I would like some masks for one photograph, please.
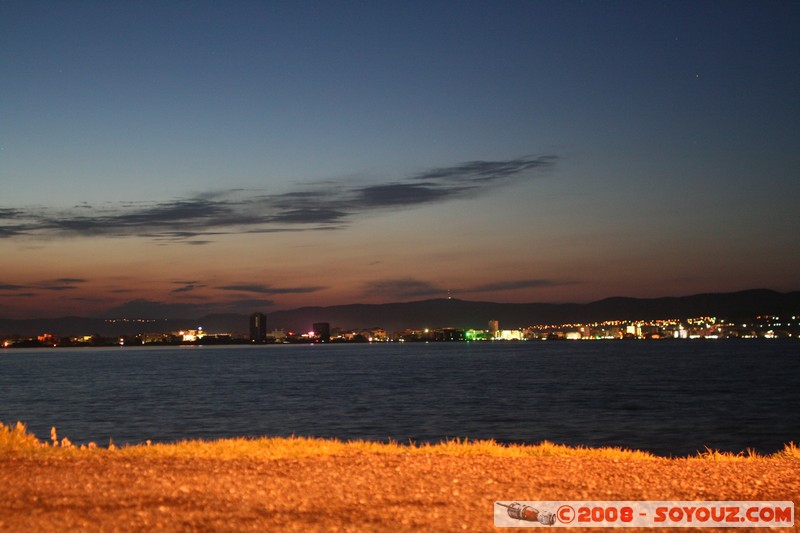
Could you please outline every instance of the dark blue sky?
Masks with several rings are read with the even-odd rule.
[[[99,314],[132,301],[143,310],[271,309],[299,305],[403,300],[443,296],[504,301],[586,301],[612,295],[653,296],[762,287],[793,291],[800,276],[800,175],[800,36],[800,3],[790,2],[16,2],[0,1],[0,246],[0,315]]]

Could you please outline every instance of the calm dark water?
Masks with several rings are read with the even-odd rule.
[[[789,441],[800,442],[800,343],[780,341],[642,341],[569,342],[410,344],[82,349],[0,350],[0,422],[24,421],[39,438],[48,438],[51,425],[75,442],[124,443],[238,436],[313,436],[346,439],[437,441],[450,437],[533,443],[545,440],[574,445],[631,447],[666,455],[686,455],[708,447],[736,452],[751,448],[769,454]]]

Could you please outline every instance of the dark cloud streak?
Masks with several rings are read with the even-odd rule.
[[[452,187],[443,189],[418,184],[396,183],[366,187],[358,192],[358,202],[369,208],[391,207],[402,206],[410,206],[441,201],[450,196],[454,196],[462,191],[462,189]]]
[[[22,236],[104,236],[109,237],[142,236],[158,240],[179,241],[196,245],[210,244],[209,236],[232,234],[341,229],[350,224],[355,217],[385,209],[407,208],[444,202],[463,197],[476,191],[495,187],[532,176],[534,171],[547,170],[555,165],[556,156],[539,156],[503,161],[476,161],[425,171],[409,178],[376,184],[360,185],[349,183],[316,183],[308,189],[273,195],[238,189],[202,193],[193,197],[147,205],[122,203],[115,207],[94,208],[87,205],[80,205],[80,215],[76,210],[60,212],[38,209],[0,208],[0,238],[12,238]]]
[[[194,283],[187,283],[182,286],[172,290],[171,293],[186,293],[191,292],[199,288],[205,287],[206,286]]]
[[[7,291],[13,291],[25,289],[27,289],[30,287],[20,285],[12,284],[0,284],[0,290]]]
[[[279,295],[282,294],[304,294],[316,292],[327,288],[323,286],[291,287],[273,287],[265,285],[255,284],[235,284],[218,287],[217,288],[224,291],[247,292],[261,294]]]
[[[5,284],[0,284],[0,291],[12,292],[37,290],[58,291],[72,290],[77,289],[79,284],[88,282],[88,279],[78,278],[59,278],[57,279],[44,281],[29,285]]]
[[[558,157],[549,155],[532,158],[528,157],[505,161],[473,161],[449,167],[434,169],[419,174],[412,179],[424,181],[444,183],[451,182],[466,184],[484,184],[518,176],[526,172],[537,169],[544,169],[554,166]]]

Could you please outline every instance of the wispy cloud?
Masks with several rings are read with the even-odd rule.
[[[12,292],[29,289],[31,287],[21,285],[11,284],[0,284],[0,291],[5,291]]]
[[[251,293],[277,295],[282,294],[303,294],[316,292],[327,287],[321,286],[287,287],[274,287],[266,285],[256,284],[234,284],[218,287],[218,289],[226,291],[247,292]]]
[[[85,283],[89,280],[82,278],[59,278],[51,281],[55,282],[53,283],[68,284],[72,284]]]
[[[173,293],[186,293],[191,292],[197,289],[206,287],[206,285],[200,284],[197,282],[175,282],[181,286],[170,291]]]
[[[159,240],[181,241],[193,245],[209,244],[214,236],[236,233],[258,233],[341,229],[351,224],[355,217],[388,209],[409,208],[454,200],[483,189],[494,188],[530,177],[555,165],[557,157],[548,155],[501,161],[475,161],[425,171],[412,176],[380,183],[357,184],[349,181],[317,183],[288,193],[272,194],[261,191],[235,189],[205,193],[164,202],[108,205],[94,207],[83,203],[70,210],[58,211],[39,208],[0,208],[0,238],[64,235],[83,236],[144,236]]]
[[[52,291],[64,291],[77,289],[79,285],[88,281],[88,280],[80,278],[58,278],[60,279],[49,280],[41,283],[38,287],[45,290]]]
[[[395,183],[365,187],[358,192],[357,199],[365,208],[370,209],[385,207],[404,207],[441,201],[450,196],[455,196],[465,190],[455,187],[439,188],[428,185],[409,183]]]
[[[55,291],[63,291],[77,289],[80,284],[88,282],[88,280],[80,278],[57,278],[59,279],[47,280],[26,285],[10,284],[0,284],[0,291],[12,292],[38,290]]]
[[[552,155],[536,157],[526,157],[503,161],[474,161],[452,166],[433,169],[423,172],[414,177],[415,180],[433,183],[448,183],[470,184],[474,186],[481,183],[490,183],[517,177],[527,171],[549,167],[555,164],[557,157]]]

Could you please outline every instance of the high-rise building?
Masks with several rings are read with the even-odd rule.
[[[330,332],[330,324],[326,322],[320,323],[314,323],[313,326],[314,336],[321,342],[329,342],[331,337]]]
[[[251,315],[249,324],[250,338],[251,342],[261,343],[265,342],[267,338],[267,327],[266,316],[262,313],[256,312]]]

